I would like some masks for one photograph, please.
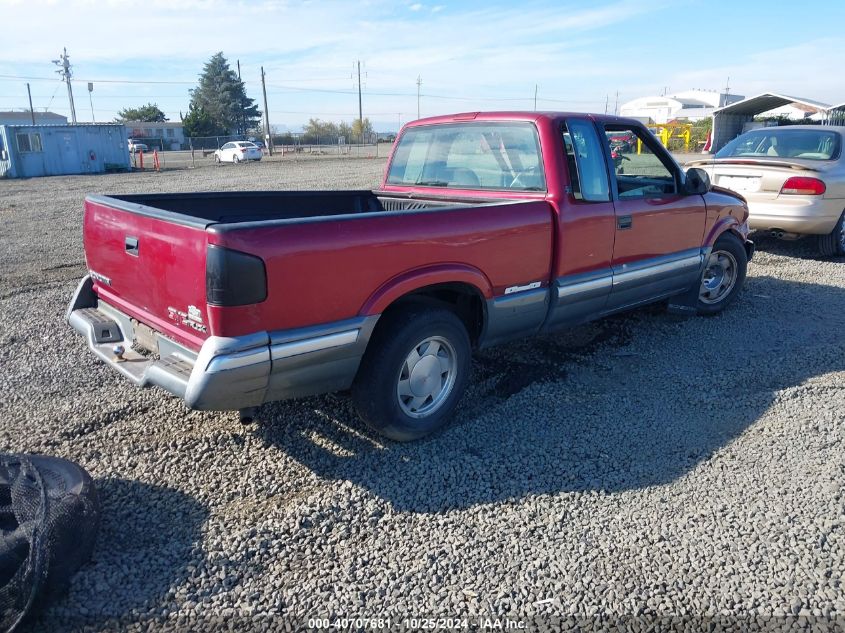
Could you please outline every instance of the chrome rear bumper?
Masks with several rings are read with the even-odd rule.
[[[208,337],[198,354],[155,331],[158,354],[143,354],[132,347],[137,335],[132,318],[97,298],[87,275],[80,283],[67,311],[67,319],[71,326],[85,337],[92,353],[139,387],[157,386],[184,400],[188,408],[205,410],[236,410],[254,407],[266,402],[347,389],[353,381],[368,341],[378,317],[363,317],[315,327],[273,332],[262,332],[236,337]],[[113,351],[118,344],[126,350],[119,359]]]

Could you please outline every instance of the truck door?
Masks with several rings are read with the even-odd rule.
[[[615,237],[612,262],[613,284],[606,311],[613,311],[674,294],[687,289],[696,282],[703,256],[701,248],[706,217],[706,208],[702,196],[685,194],[681,188],[682,178],[681,169],[646,128],[635,125],[603,125],[606,152],[611,175],[611,188],[616,220]]]
[[[610,191],[608,167],[603,147],[603,140],[593,122],[586,118],[573,117],[562,123],[559,130],[561,161],[566,171],[563,181],[567,185],[559,203],[556,243],[556,257],[553,274],[552,303],[546,327],[550,329],[573,325],[594,318],[603,312],[612,284],[612,260],[615,231],[615,213]]]

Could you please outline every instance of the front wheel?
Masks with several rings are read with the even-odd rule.
[[[216,164],[220,164],[221,163],[221,159],[219,155],[217,154],[214,155],[214,160]]]
[[[701,279],[697,309],[699,314],[710,315],[719,313],[733,301],[743,285],[747,270],[747,254],[743,244],[739,238],[732,233],[725,233],[717,239],[711,251],[705,264]]]
[[[819,254],[823,257],[832,257],[845,255],[845,212],[843,212],[833,230],[829,234],[818,237],[818,248]]]
[[[414,305],[384,316],[368,346],[352,389],[352,399],[359,416],[375,431],[395,441],[408,441],[420,438],[442,427],[452,414],[466,386],[470,369],[471,346],[467,331],[461,320],[452,312],[446,309]]]

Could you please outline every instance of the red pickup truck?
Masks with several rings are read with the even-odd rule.
[[[182,398],[189,408],[240,411],[246,419],[264,402],[350,389],[358,414],[377,431],[398,441],[418,438],[441,426],[453,411],[467,383],[472,350],[531,335],[553,331],[652,302],[667,300],[672,311],[713,315],[731,302],[742,286],[754,245],[747,240],[747,206],[735,193],[711,188],[705,173],[693,169],[685,173],[643,125],[630,119],[586,114],[505,112],[460,114],[419,120],[405,126],[393,148],[380,189],[373,191],[247,192],[90,196],[85,201],[84,244],[89,274],[82,280],[68,308],[69,323],[86,337],[92,352],[139,386],[156,385]],[[613,153],[607,138],[629,133],[643,142]]]

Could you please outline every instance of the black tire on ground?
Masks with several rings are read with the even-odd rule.
[[[233,159],[232,160],[233,164],[237,164],[241,161],[240,160],[237,155],[233,155]]]
[[[221,162],[220,156],[215,154],[214,158],[215,162],[215,163],[220,164]]]
[[[99,504],[95,486],[90,476],[77,464],[59,458],[37,455],[18,455],[0,454],[0,574],[0,623],[5,631],[12,629],[29,614],[38,611],[48,599],[55,597],[66,590],[73,574],[91,557],[99,522]]]
[[[409,441],[420,438],[442,427],[451,416],[466,387],[471,365],[471,344],[466,328],[460,319],[451,310],[420,304],[411,304],[383,316],[368,346],[352,388],[352,402],[362,420],[378,433],[395,441]]]
[[[697,313],[701,315],[714,315],[719,313],[733,301],[741,289],[745,280],[747,271],[747,254],[744,246],[739,237],[732,233],[726,232],[717,239],[705,264],[700,284],[699,297],[697,308]],[[716,291],[708,291],[706,285],[709,280],[719,281],[709,274],[714,269],[718,270],[718,262],[724,262],[733,269],[733,280],[732,285],[716,286]]]
[[[833,257],[845,255],[845,212],[843,212],[833,230],[827,235],[818,236],[818,252],[823,257]]]

